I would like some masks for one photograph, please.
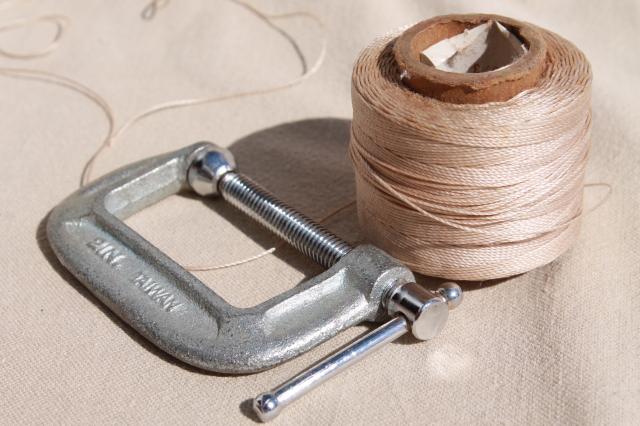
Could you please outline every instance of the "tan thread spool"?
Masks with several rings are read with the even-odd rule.
[[[555,34],[532,25],[496,15],[449,15],[421,22],[400,35],[379,40],[364,50],[355,65],[352,82],[353,119],[350,151],[356,172],[358,215],[366,238],[422,274],[460,280],[483,280],[505,277],[528,271],[554,260],[570,246],[577,236],[581,214],[584,173],[589,146],[591,69],[585,56],[573,45]],[[478,74],[456,74],[438,70],[419,62],[419,52],[434,43],[488,20],[496,20],[514,32],[528,47],[528,52],[506,68]]]

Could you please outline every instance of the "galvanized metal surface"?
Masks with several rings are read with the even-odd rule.
[[[208,370],[227,373],[246,373],[260,371],[287,360],[332,337],[342,330],[363,321],[376,321],[386,317],[382,301],[386,291],[394,285],[412,282],[414,278],[409,269],[375,247],[363,246],[353,249],[327,271],[266,302],[251,308],[238,308],[229,304],[204,284],[122,222],[124,218],[170,195],[187,189],[187,170],[200,150],[211,148],[210,144],[202,143],[172,153],[145,160],[115,171],[73,194],[51,212],[47,225],[48,239],[61,262],[94,294],[120,317],[153,343],[168,353],[192,365]]]

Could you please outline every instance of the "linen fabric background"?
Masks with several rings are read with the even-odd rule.
[[[97,162],[94,177],[136,160],[207,139],[231,148],[243,170],[309,216],[319,218],[354,200],[353,173],[346,153],[349,133],[351,67],[359,51],[377,36],[404,25],[439,14],[480,12],[501,14],[534,23],[568,38],[586,53],[593,65],[593,146],[586,182],[611,184],[611,196],[585,217],[577,245],[551,265],[499,282],[467,283],[464,304],[452,314],[443,334],[429,343],[415,344],[410,338],[400,339],[291,406],[273,424],[637,424],[640,420],[640,199],[638,192],[640,153],[640,57],[637,49],[640,8],[638,2],[552,1],[353,1],[301,2],[272,0],[252,3],[265,12],[282,13],[304,9],[323,18],[328,36],[328,53],[320,72],[299,86],[274,94],[160,113],[134,126]],[[51,84],[0,77],[0,414],[0,424],[252,424],[248,399],[278,383],[369,329],[357,326],[291,362],[257,375],[233,376],[210,374],[179,363],[152,346],[104,307],[57,262],[46,241],[43,224],[49,210],[78,187],[81,170],[108,130],[104,114],[83,96]],[[47,57],[26,61],[0,58],[0,66],[45,70],[77,80],[101,94],[114,109],[118,124],[157,102],[274,86],[301,74],[301,64],[288,41],[243,7],[228,1],[172,1],[151,20],[140,19],[146,1],[25,1],[1,6],[0,23],[43,14],[64,14],[71,23],[57,50]],[[133,228],[183,264],[222,264],[256,254],[280,241],[223,203],[175,195],[127,220]],[[320,268],[288,247],[279,246],[274,254],[240,266],[196,274],[231,303],[250,307],[318,273]],[[302,18],[277,22],[297,40],[309,63],[320,53],[321,31],[310,21]],[[0,35],[0,48],[39,47],[51,34],[51,27],[42,26]],[[353,242],[360,239],[354,206],[325,222],[330,229]],[[585,206],[590,210],[604,199],[607,189],[587,186]]]

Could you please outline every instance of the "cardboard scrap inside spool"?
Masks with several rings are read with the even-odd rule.
[[[546,66],[546,43],[542,34],[534,25],[499,15],[469,14],[439,16],[418,23],[406,30],[393,41],[392,49],[398,73],[403,85],[420,94],[440,101],[458,104],[477,104],[505,101],[537,84]],[[426,64],[422,58],[424,52],[443,41],[452,39],[458,36],[466,40],[462,49],[454,48],[450,55],[442,54],[443,60],[429,60],[433,65]],[[437,66],[447,66],[459,71],[452,72],[441,69]],[[454,56],[450,64],[441,64]]]
[[[420,55],[421,62],[444,71],[460,73],[478,73],[496,70],[506,67],[528,51],[525,44],[520,40],[504,26],[497,21],[490,20],[454,36],[443,40],[423,50]]]

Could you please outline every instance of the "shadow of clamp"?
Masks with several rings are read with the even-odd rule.
[[[47,224],[48,239],[59,260],[99,299],[121,318],[156,346],[186,363],[206,370],[224,373],[250,373],[267,369],[305,352],[349,327],[365,321],[388,322],[279,386],[255,398],[254,409],[261,420],[266,421],[276,416],[283,407],[376,349],[408,332],[421,341],[436,337],[444,326],[450,310],[461,302],[461,289],[455,283],[445,283],[437,292],[429,291],[415,284],[413,274],[407,267],[377,248],[365,245],[354,248],[307,217],[292,209],[238,171],[232,156],[227,150],[208,143],[199,143],[177,151],[141,161],[112,172],[71,195],[52,211]],[[328,270],[319,275],[265,302],[250,308],[240,308],[230,305],[198,279],[126,225],[122,220],[167,196],[190,189],[203,196],[219,196],[256,220]]]

